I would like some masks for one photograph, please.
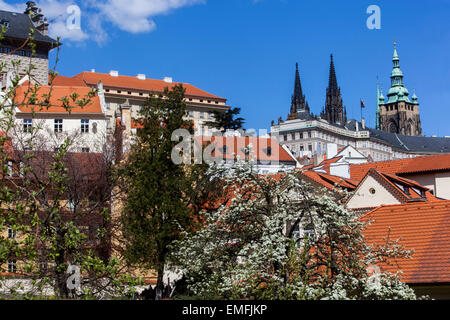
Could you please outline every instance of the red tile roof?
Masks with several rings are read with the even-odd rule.
[[[381,206],[371,211],[362,217],[363,221],[373,221],[364,232],[365,238],[369,244],[384,245],[388,236],[392,240],[400,240],[400,244],[409,250],[415,249],[411,259],[397,259],[392,266],[384,264],[378,266],[384,271],[395,272],[399,270],[403,271],[402,280],[410,284],[450,283],[450,200],[430,202],[419,202],[396,205]]]
[[[255,159],[259,161],[272,161],[291,162],[295,165],[296,161],[274,138],[256,137],[231,137],[213,136],[211,137],[204,136],[200,137],[196,137],[197,141],[202,140],[202,145],[208,144],[210,142],[215,144],[215,148],[211,155],[221,157],[224,159],[236,159],[236,155],[241,159],[245,159],[244,148],[252,144],[250,159]],[[224,144],[227,146],[226,154],[222,153]],[[272,148],[270,154],[268,154],[268,147]]]
[[[355,190],[359,182],[347,179],[341,177],[323,173],[320,173],[312,170],[308,170],[300,173],[301,175],[318,184],[330,190],[336,191],[335,185],[348,190]]]
[[[322,170],[328,172],[326,173],[330,173],[330,165],[337,162],[343,158],[343,156],[337,156],[339,157],[334,157],[329,159],[325,159],[320,163],[318,165],[313,168],[316,170]]]
[[[163,92],[166,87],[171,88],[179,83],[176,82],[168,83],[163,80],[149,79],[141,80],[136,77],[119,75],[117,76],[111,76],[110,74],[91,72],[82,72],[72,77],[68,77],[57,75],[54,80],[53,85],[77,85],[75,86],[83,85],[93,86],[97,85],[99,81],[102,81],[104,88],[118,88],[151,92]],[[226,102],[226,99],[209,93],[190,84],[186,83],[181,83],[186,90],[185,96],[209,98],[223,102]]]
[[[17,88],[16,92],[15,103],[17,103],[20,111],[26,113],[36,112],[37,113],[68,113],[68,110],[63,105],[62,98],[66,97],[69,98],[69,105],[71,109],[70,112],[73,114],[102,114],[103,112],[101,106],[99,97],[95,96],[91,98],[87,105],[81,107],[76,104],[77,100],[81,100],[87,97],[92,88],[86,87],[60,86],[54,86],[51,93],[50,102],[50,106],[44,106],[38,104],[43,102],[46,96],[50,91],[50,86],[43,86],[39,87],[36,96],[37,101],[36,104],[29,104],[31,95],[30,88],[27,86],[22,86]],[[78,96],[75,100],[69,97],[74,93],[78,94]]]
[[[433,172],[437,171],[450,170],[450,154],[445,154],[441,155],[435,155],[412,158],[370,163],[350,165],[350,173],[352,179],[361,180],[371,168],[387,173],[399,175],[400,174],[404,174],[424,172]]]
[[[429,191],[429,189],[412,180],[407,179],[375,170],[376,169],[370,169],[366,176],[371,175],[396,197],[400,202],[406,202],[416,200],[420,200],[435,201],[439,200]],[[409,195],[405,190],[405,186],[409,192]],[[422,196],[422,192],[425,197],[424,199]]]

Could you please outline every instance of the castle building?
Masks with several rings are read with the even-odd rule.
[[[144,74],[139,74],[136,76],[130,76],[120,75],[117,70],[112,70],[108,73],[100,73],[92,70],[83,72],[71,77],[59,75],[55,78],[53,84],[57,86],[85,86],[93,88],[98,88],[98,94],[106,102],[106,114],[108,121],[108,133],[112,134],[115,130],[116,123],[115,118],[122,118],[124,124],[127,132],[134,130],[131,123],[125,121],[128,117],[127,113],[131,113],[131,119],[137,119],[139,116],[139,110],[149,97],[163,92],[165,87],[171,88],[178,83],[170,77],[165,77],[162,79],[150,79]],[[213,111],[219,111],[224,112],[231,107],[226,103],[227,99],[210,93],[188,83],[181,83],[185,89],[185,100],[187,107],[187,111],[186,120],[190,120],[194,122],[195,135],[211,135],[213,129],[208,127],[206,123],[213,120]]]
[[[343,107],[343,102],[342,100],[340,87],[338,87],[334,64],[333,59],[333,55],[331,54],[330,68],[329,73],[329,82],[328,87],[326,90],[326,102],[321,114],[321,118],[326,119],[329,123],[334,124],[339,124],[344,125],[347,121],[347,116],[345,107]]]
[[[23,77],[27,72],[31,63],[35,68],[31,71],[31,78],[30,80],[41,85],[48,85],[49,62],[48,57],[50,51],[58,46],[57,42],[48,36],[48,24],[40,9],[36,8],[36,2],[28,1],[26,9],[24,13],[19,13],[0,10],[0,26],[6,28],[5,36],[0,42],[0,62],[5,66],[1,68],[0,77],[0,82],[2,91],[11,84],[11,80],[16,76]],[[35,45],[34,55],[32,51],[32,43]],[[20,64],[14,66],[13,62],[20,62]],[[32,35],[33,41],[29,40]]]
[[[379,85],[377,92],[377,107],[379,116],[375,129],[366,126],[364,119],[360,121],[352,119],[348,120],[341,96],[341,90],[338,86],[333,57],[331,58],[328,87],[326,91],[325,104],[320,116],[313,115],[307,105],[302,92],[297,68],[294,88],[289,115],[285,121],[280,117],[276,125],[273,120],[269,134],[277,139],[279,143],[287,147],[294,155],[298,159],[307,157],[319,163],[323,160],[327,153],[329,146],[335,144],[339,149],[350,146],[356,149],[371,161],[384,161],[396,159],[410,158],[418,156],[446,153],[450,153],[450,137],[427,137],[421,136],[421,128],[419,116],[418,101],[416,94],[409,100],[408,91],[403,85],[403,76],[399,67],[399,58],[396,50],[394,50],[394,69],[391,76],[392,84],[386,100]]]
[[[414,94],[410,100],[408,91],[404,86],[403,79],[403,75],[399,64],[400,60],[396,48],[394,48],[393,63],[393,69],[391,75],[391,87],[387,94],[387,102],[384,98],[381,91],[379,91],[378,99],[379,111],[379,122],[380,130],[400,134],[411,136],[422,136],[421,122],[420,119],[418,97]]]

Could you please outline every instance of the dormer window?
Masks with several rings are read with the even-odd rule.
[[[410,191],[408,186],[404,186],[404,191],[406,195],[410,195]]]

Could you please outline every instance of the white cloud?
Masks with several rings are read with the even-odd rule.
[[[159,15],[171,13],[169,12],[183,7],[205,3],[207,0],[103,0],[99,1],[91,0],[78,1],[72,0],[40,0],[36,1],[38,7],[42,8],[42,12],[49,22],[49,35],[55,38],[60,35],[62,42],[73,42],[78,43],[83,42],[89,39],[94,41],[100,45],[104,44],[108,39],[108,32],[105,31],[104,24],[109,23],[124,31],[132,33],[144,33],[153,31],[156,27],[153,18]],[[81,8],[81,28],[68,28],[68,20],[71,15],[66,11],[69,6],[78,4]],[[1,0],[0,1],[0,9],[10,11],[23,12],[26,6],[22,4],[11,5]]]
[[[114,24],[122,30],[134,33],[139,33],[152,31],[156,26],[156,25],[152,18],[158,15],[169,13],[171,11],[182,7],[204,3],[204,0],[106,0],[108,1],[98,4],[99,11],[104,14],[105,18]]]
[[[2,0],[0,0],[0,10],[10,11],[15,12],[20,12],[24,11],[26,7],[25,3],[18,4],[14,4],[12,5],[8,4]]]

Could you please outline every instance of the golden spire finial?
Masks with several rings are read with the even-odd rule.
[[[396,42],[396,38],[394,36],[394,48],[396,48],[397,43]]]

